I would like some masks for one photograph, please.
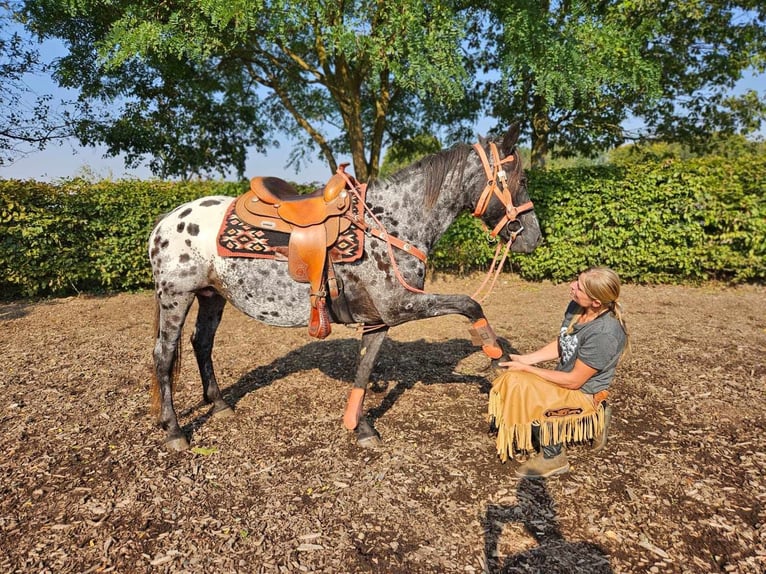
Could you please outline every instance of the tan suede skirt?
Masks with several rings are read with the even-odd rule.
[[[533,450],[532,439],[532,425],[540,426],[540,444],[544,446],[552,444],[581,442],[591,440],[602,432],[604,427],[604,399],[607,393],[603,392],[595,396],[562,388],[536,375],[524,372],[508,371],[496,378],[490,391],[488,416],[498,429],[497,452],[503,462],[517,453],[525,453]]]

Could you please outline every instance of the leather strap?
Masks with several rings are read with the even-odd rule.
[[[348,211],[344,216],[355,225],[364,231],[366,234],[374,236],[414,256],[422,262],[427,262],[427,256],[425,253],[408,242],[406,242],[397,237],[388,234],[385,230],[371,227]]]
[[[338,171],[347,181],[352,193],[356,195],[360,205],[363,206],[363,212],[366,211],[376,224],[378,228],[371,228],[362,220],[350,219],[354,216],[349,216],[348,212],[344,213],[344,217],[348,218],[367,234],[372,235],[384,241],[385,241],[390,261],[396,277],[400,284],[406,289],[415,293],[425,293],[425,291],[416,287],[411,286],[402,275],[400,271],[393,252],[393,247],[396,247],[415,256],[420,260],[425,263],[427,258],[426,254],[408,243],[403,241],[398,238],[387,233],[383,225],[373,212],[362,199],[360,191],[366,189],[366,184],[361,184],[351,179],[341,166]]]
[[[515,221],[519,214],[532,209],[534,205],[530,200],[521,205],[515,206],[509,189],[506,175],[502,165],[516,160],[515,156],[511,155],[501,159],[495,142],[490,142],[490,152],[492,156],[492,166],[483,147],[478,143],[472,145],[482,163],[487,177],[487,183],[474,209],[473,215],[480,218],[486,210],[493,195],[500,200],[506,211],[505,215],[490,233],[491,237],[496,237],[507,223]]]

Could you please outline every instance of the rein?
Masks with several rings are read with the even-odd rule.
[[[489,234],[494,239],[505,226],[517,220],[518,215],[532,209],[533,203],[528,201],[518,206],[514,205],[506,174],[502,166],[516,160],[515,156],[511,155],[501,160],[495,143],[490,141],[491,165],[484,148],[478,143],[472,145],[482,163],[487,177],[487,183],[472,214],[480,218],[485,212],[493,196],[497,197],[505,208],[505,213],[503,217]],[[393,246],[414,256],[424,263],[428,260],[426,254],[409,243],[387,233],[384,226],[361,197],[360,191],[366,190],[366,184],[360,183],[348,175],[344,169],[347,164],[343,164],[336,171],[344,177],[348,187],[378,227],[369,227],[361,218],[347,212],[344,216],[369,236],[374,236],[386,242],[388,254],[396,277],[404,288],[414,293],[425,293],[425,291],[409,285],[400,272],[393,253]],[[518,230],[511,231],[511,236],[504,249],[502,243],[498,242],[491,266],[484,280],[471,298],[481,303],[489,296],[508,256],[513,242],[524,229],[522,225]],[[488,290],[480,299],[476,299],[494,273],[494,276]],[[482,222],[484,229],[488,231],[488,227]]]
[[[366,184],[353,181],[345,172],[343,165],[338,168],[338,172],[344,177],[350,189],[364,209],[376,224],[378,228],[368,226],[362,219],[348,213],[344,214],[352,223],[361,229],[368,236],[372,235],[386,242],[387,250],[395,275],[402,286],[409,291],[417,293],[425,293],[425,291],[409,285],[399,270],[393,251],[394,246],[414,256],[424,263],[428,260],[426,254],[411,244],[387,233],[383,224],[377,217],[362,198],[360,191],[366,189]]]

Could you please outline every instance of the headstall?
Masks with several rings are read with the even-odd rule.
[[[496,237],[507,224],[517,221],[518,215],[534,208],[531,200],[518,206],[514,205],[506,174],[503,168],[504,164],[516,161],[514,154],[501,159],[495,142],[490,142],[491,164],[485,151],[479,143],[472,144],[483,165],[487,178],[487,183],[473,211],[474,216],[481,217],[485,212],[493,196],[497,197],[505,208],[505,214],[490,233],[490,237]],[[393,254],[392,245],[413,255],[425,263],[426,255],[410,244],[388,234],[382,224],[367,205],[362,201],[364,208],[370,215],[380,229],[369,227],[360,222],[352,220],[356,225],[360,225],[365,232],[386,241],[389,255],[396,277],[405,288],[415,293],[424,293],[421,289],[410,286],[400,273]],[[484,281],[471,298],[477,299],[478,294],[483,290],[490,276],[495,275],[488,292],[479,300],[482,301],[489,295],[507,257],[513,241],[524,229],[521,225],[520,228],[512,231],[500,262],[501,243],[498,245],[492,265]],[[364,184],[360,184],[348,176],[341,167],[338,171],[346,178],[348,188],[358,196],[357,188]]]
[[[487,177],[487,183],[474,209],[473,215],[480,218],[485,212],[493,196],[497,197],[505,209],[505,214],[490,233],[490,237],[496,237],[506,225],[516,221],[520,214],[533,209],[533,201],[528,201],[518,206],[514,205],[507,178],[503,165],[517,160],[515,155],[509,155],[501,160],[495,143],[490,141],[491,165],[484,148],[478,143],[472,145],[482,163]],[[501,241],[498,244],[491,265],[483,281],[471,297],[480,303],[487,299],[493,290],[497,279],[509,254],[513,242],[524,229],[522,224],[517,230],[510,230],[510,238],[503,250]],[[491,277],[491,283],[486,287]]]
[[[518,206],[514,205],[508,182],[507,176],[503,168],[503,164],[509,163],[517,160],[513,154],[501,159],[495,142],[490,142],[490,151],[492,158],[491,165],[484,148],[478,143],[472,145],[481,160],[487,177],[487,183],[474,209],[473,215],[480,218],[486,210],[494,194],[505,208],[505,214],[489,234],[495,238],[506,225],[517,220],[519,214],[533,209],[533,203],[528,201]],[[524,229],[523,227],[511,233],[511,242]]]

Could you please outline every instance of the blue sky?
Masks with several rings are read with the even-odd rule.
[[[121,157],[105,157],[105,148],[81,147],[74,139],[62,143],[49,145],[45,150],[31,152],[9,165],[0,166],[0,179],[33,179],[41,181],[52,181],[79,176],[97,179],[117,179],[132,178],[147,179],[153,177],[148,168],[127,169]],[[285,141],[279,148],[271,149],[264,155],[252,150],[246,163],[245,176],[270,175],[301,182],[324,181],[331,175],[326,164],[318,160],[304,166],[299,173],[287,165],[291,142]],[[31,90],[38,95],[52,94],[55,102],[75,98],[77,93],[61,90],[49,77],[30,77],[27,82]],[[757,90],[762,96],[766,96],[766,74],[758,76],[751,75],[738,82],[735,91],[741,92],[751,89]],[[56,42],[47,42],[40,47],[44,60],[50,60],[61,54],[62,45]],[[482,122],[476,129],[477,133],[485,133],[488,122]],[[338,158],[339,161],[350,161],[350,158]]]
[[[30,151],[12,164],[0,166],[0,179],[34,179],[40,181],[49,181],[80,176],[97,179],[115,179],[131,178],[148,179],[154,177],[147,167],[132,169],[126,168],[122,157],[105,157],[106,147],[81,147],[75,139],[51,144],[42,151]],[[317,160],[303,166],[299,174],[287,164],[292,142],[286,141],[277,148],[270,149],[266,155],[252,150],[248,155],[245,173],[248,178],[258,175],[271,175],[304,183],[314,181],[325,181],[332,175],[327,164]],[[39,96],[52,94],[51,113],[62,112],[62,107],[56,107],[56,102],[76,100],[77,91],[60,89],[51,78],[46,76],[29,76],[25,81],[31,92]],[[43,61],[49,62],[64,54],[65,47],[60,41],[45,41],[39,48]],[[9,32],[16,31],[23,35],[28,35],[20,25],[8,27]],[[338,158],[339,162],[350,161],[350,158]],[[30,94],[30,101],[35,98]]]

